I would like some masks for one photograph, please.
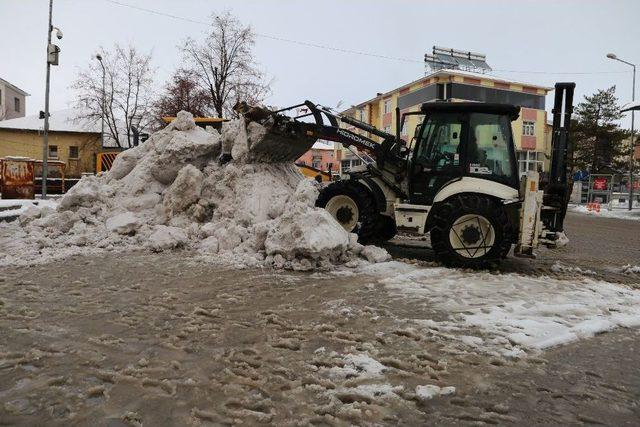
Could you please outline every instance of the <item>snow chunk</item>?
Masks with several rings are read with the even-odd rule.
[[[185,211],[188,207],[197,202],[201,193],[204,176],[201,171],[189,163],[181,169],[172,185],[167,189],[164,195],[164,206],[167,211],[171,215]]]
[[[627,264],[621,268],[622,273],[625,274],[640,274],[640,266],[633,266],[629,264]]]
[[[415,390],[417,398],[423,401],[432,399],[433,397],[450,395],[455,393],[456,389],[452,386],[445,387],[441,387],[434,385],[418,385]]]
[[[182,131],[186,131],[197,128],[192,114],[192,113],[185,111],[179,111],[175,119],[169,124],[168,128],[177,130]]]
[[[150,236],[148,242],[150,249],[157,252],[171,249],[182,246],[187,242],[188,238],[187,234],[182,228],[160,225],[158,225]]]
[[[391,255],[384,249],[376,246],[370,245],[366,245],[362,250],[361,254],[370,262],[375,263],[379,263],[387,261],[391,259]]]
[[[130,234],[135,232],[140,226],[140,222],[138,218],[131,212],[126,212],[116,215],[107,219],[105,225],[108,230],[121,234]]]

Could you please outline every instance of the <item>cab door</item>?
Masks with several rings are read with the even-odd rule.
[[[463,173],[463,148],[465,143],[468,126],[465,114],[455,113],[435,113],[426,117],[414,150],[409,173],[409,192],[411,204],[431,205],[436,194],[445,184],[455,178],[460,177]]]

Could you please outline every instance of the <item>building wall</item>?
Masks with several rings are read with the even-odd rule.
[[[56,160],[60,160],[66,163],[65,175],[70,178],[80,177],[83,172],[95,173],[96,154],[101,151],[100,134],[88,133],[49,132],[49,147],[56,146],[58,154]],[[11,156],[22,156],[42,160],[42,149],[43,137],[39,132],[18,130],[0,129],[0,157]],[[78,159],[69,158],[71,146],[78,147]]]
[[[315,168],[324,171],[328,171],[331,164],[331,169],[335,172],[338,168],[338,163],[336,160],[335,154],[333,150],[325,149],[311,149],[298,159],[296,163],[301,163]]]
[[[12,88],[0,82],[0,120],[6,120],[16,118],[24,117],[26,109],[26,100],[25,96],[18,92],[17,92]],[[15,104],[14,99],[19,98],[20,107],[19,111],[15,111]]]

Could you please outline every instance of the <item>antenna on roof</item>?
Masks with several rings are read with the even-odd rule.
[[[447,48],[433,46],[432,55],[424,54],[425,70],[425,74],[429,71],[436,71],[444,69],[454,69],[473,72],[485,73],[493,69],[486,63],[486,55],[467,51],[463,51]]]

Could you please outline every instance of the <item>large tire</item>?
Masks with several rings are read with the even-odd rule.
[[[439,261],[448,266],[472,268],[485,268],[490,266],[508,253],[513,239],[513,228],[503,207],[490,197],[477,194],[461,194],[446,200],[434,206],[433,214],[432,227],[430,234],[432,246]]]
[[[379,228],[378,217],[380,216],[376,208],[375,200],[369,189],[365,186],[356,181],[350,180],[344,180],[335,182],[322,189],[316,203],[317,207],[325,208],[348,232],[357,233],[359,243],[367,244],[379,240]]]

